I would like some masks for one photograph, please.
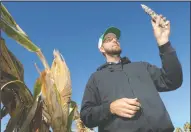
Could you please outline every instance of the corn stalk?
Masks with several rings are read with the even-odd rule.
[[[23,100],[26,95],[30,98],[30,101],[25,100],[22,101],[29,102],[17,105],[16,103],[16,109],[10,111],[9,105],[5,106],[4,113],[9,113],[11,116],[7,129],[11,131],[15,129],[20,132],[38,131],[42,131],[44,132],[48,131],[50,125],[54,132],[71,132],[71,125],[73,120],[80,120],[78,115],[78,118],[74,118],[74,115],[77,111],[75,102],[71,101],[71,96],[72,92],[71,85],[70,72],[62,56],[57,49],[53,51],[54,59],[50,68],[44,56],[39,47],[38,47],[32,42],[28,36],[19,26],[8,11],[2,3],[0,7],[1,15],[0,28],[10,37],[18,43],[29,51],[34,53],[38,56],[42,63],[44,67],[44,71],[40,71],[36,65],[36,68],[40,75],[35,84],[34,89],[34,96],[32,96],[26,92],[28,89],[23,81],[23,77],[20,77],[20,70],[16,68],[14,64],[9,64],[12,66],[10,74],[13,76],[5,86],[1,87],[1,91],[9,90],[9,88],[4,88],[10,84],[14,84],[18,87],[17,96],[13,97],[19,97],[22,95]],[[19,118],[22,112],[27,113],[22,116],[23,121],[18,123]],[[82,131],[86,132],[89,130],[88,128]],[[6,56],[5,59],[10,58]],[[10,101],[11,103],[16,99]],[[15,90],[14,88],[10,90]]]

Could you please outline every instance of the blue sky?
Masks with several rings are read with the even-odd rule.
[[[58,49],[64,57],[71,73],[73,94],[72,95],[72,99],[80,105],[82,98],[85,86],[89,77],[96,69],[99,66],[105,62],[104,57],[98,52],[97,45],[99,36],[110,26],[115,26],[121,29],[122,33],[121,40],[120,39],[122,50],[123,48],[122,56],[128,56],[133,61],[146,61],[159,67],[161,67],[161,62],[156,41],[153,34],[149,16],[141,8],[140,4],[144,4],[148,6],[158,13],[160,13],[167,17],[171,22],[171,31],[170,40],[177,53],[183,68],[184,80],[181,88],[173,92],[163,93],[160,94],[164,102],[172,120],[175,126],[180,127],[187,121],[189,121],[190,113],[190,6],[189,2],[4,2],[4,4],[20,26],[29,36],[34,43],[39,46],[50,64],[52,63],[53,56],[52,54],[54,49]],[[36,63],[42,71],[43,67],[36,54],[29,52],[10,38],[3,34],[9,49],[20,59],[24,66],[25,72],[25,82],[32,92],[35,81],[39,75],[35,68],[34,63]],[[2,121],[2,129],[4,129],[8,117]]]

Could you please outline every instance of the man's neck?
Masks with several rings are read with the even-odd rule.
[[[116,63],[120,62],[120,58],[121,59],[119,55],[115,55],[111,56],[107,56],[106,58],[107,62],[112,62]]]

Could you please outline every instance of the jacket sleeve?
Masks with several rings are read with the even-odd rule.
[[[110,111],[110,102],[101,103],[99,93],[98,95],[98,90],[96,86],[96,84],[93,78],[93,76],[91,76],[86,86],[84,94],[82,101],[81,109],[80,111],[80,115],[81,119],[85,125],[87,127],[91,128],[96,127],[105,122],[102,121],[109,119],[110,116],[112,115]]]
[[[153,65],[146,63],[147,69],[150,74],[153,81],[156,86],[156,87],[159,92],[163,92],[175,90],[181,86],[183,81],[183,78],[181,65],[179,61],[175,51],[173,47],[172,47],[170,42],[168,42],[164,45],[159,47],[161,62],[162,60],[162,68],[159,68]]]

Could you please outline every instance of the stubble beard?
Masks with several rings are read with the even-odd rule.
[[[119,57],[122,51],[120,48],[116,48],[118,49],[105,49],[106,54],[108,54],[110,56],[115,57]]]

